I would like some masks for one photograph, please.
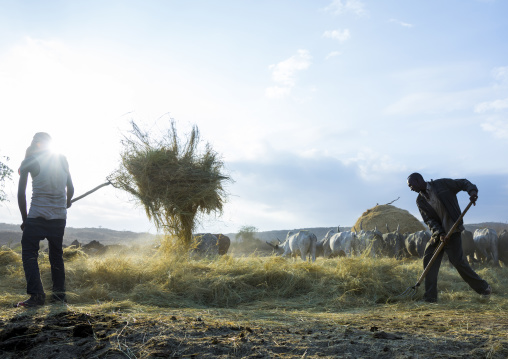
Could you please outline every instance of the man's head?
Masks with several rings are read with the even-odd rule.
[[[415,172],[408,176],[407,181],[407,183],[411,190],[417,192],[425,191],[427,185],[421,174]]]
[[[34,135],[31,145],[32,146],[37,146],[38,149],[43,150],[41,149],[46,149],[48,148],[50,144],[52,139],[50,135],[47,133],[43,132],[39,132]]]
[[[34,135],[34,136],[30,145],[27,149],[25,154],[25,158],[26,158],[35,154],[41,151],[48,150],[49,150],[50,145],[52,140],[50,135],[44,132],[39,132]]]

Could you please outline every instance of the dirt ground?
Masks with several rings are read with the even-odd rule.
[[[87,311],[87,307],[47,306],[37,310],[7,309],[0,320],[0,358],[6,358],[173,358],[228,358],[233,357],[254,358],[508,358],[508,317],[492,308],[487,311],[473,312],[469,309],[452,309],[436,304],[415,304],[404,307],[382,305],[369,309],[362,308],[342,313],[281,312],[277,311],[219,310],[153,309],[149,311]]]

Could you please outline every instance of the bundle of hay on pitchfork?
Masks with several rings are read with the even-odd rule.
[[[150,138],[150,134],[142,131],[133,121],[131,136],[126,136],[122,142],[124,149],[121,155],[121,166],[108,179],[117,187],[125,190],[135,197],[144,207],[148,217],[158,229],[174,236],[187,248],[190,246],[198,212],[203,214],[222,213],[226,195],[223,184],[231,178],[221,173],[224,166],[217,153],[207,143],[204,151],[198,153],[199,137],[198,127],[193,126],[187,142],[182,144],[177,135],[174,120],[171,125],[166,135],[159,139]]]

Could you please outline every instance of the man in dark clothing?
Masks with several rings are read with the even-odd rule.
[[[47,133],[39,132],[34,137],[19,170],[20,177],[18,187],[18,204],[22,218],[21,228],[23,232],[21,243],[22,247],[22,259],[27,285],[27,292],[30,298],[17,304],[18,307],[34,307],[45,304],[45,295],[40,276],[38,261],[39,242],[44,239],[48,240],[50,266],[53,285],[52,292],[52,301],[65,302],[65,275],[63,257],[63,239],[67,215],[67,210],[71,205],[71,199],[74,193],[74,189],[66,158],[62,155],[52,153],[49,148],[51,138]],[[32,176],[32,195],[30,209],[27,214],[26,193],[28,174]]]
[[[439,179],[426,182],[419,173],[413,173],[408,177],[407,182],[411,190],[419,193],[416,202],[424,222],[427,224],[432,234],[432,238],[428,243],[424,253],[423,266],[426,268],[440,242],[444,240],[446,236],[460,216],[461,212],[456,195],[461,191],[466,191],[470,197],[470,201],[476,204],[478,188],[466,179]],[[459,274],[468,285],[479,294],[488,297],[492,291],[490,285],[484,280],[470,267],[462,250],[461,232],[464,228],[462,219],[458,227],[446,242],[443,249],[447,254],[451,263],[457,270]],[[428,302],[436,302],[438,293],[437,282],[440,265],[444,252],[441,251],[425,277],[425,291],[423,299]]]

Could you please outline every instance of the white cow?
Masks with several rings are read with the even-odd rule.
[[[380,255],[383,249],[383,241],[382,234],[378,229],[377,231],[377,226],[372,230],[363,231],[362,221],[360,224],[360,231],[356,237],[352,244],[355,255],[359,256],[367,252],[369,256],[374,257]]]
[[[330,257],[331,255],[330,240],[332,236],[336,233],[335,230],[331,229],[326,234],[322,239],[317,242],[316,249],[316,256],[322,256],[326,258]],[[339,232],[339,227],[337,229]]]
[[[309,260],[312,259],[313,263],[316,259],[316,251],[317,237],[312,233],[307,230],[301,230],[294,234],[292,232],[288,232],[285,241],[278,245],[274,245],[268,242],[266,243],[268,244],[277,250],[283,251],[282,256],[286,257],[290,256],[294,256],[301,255],[302,260],[306,260],[307,255],[309,255]]]
[[[335,234],[331,236],[329,244],[331,251],[331,256],[345,256],[350,257],[354,255],[353,250],[353,244],[357,237],[356,232],[352,231],[346,231],[340,232]]]
[[[471,265],[474,264],[475,260],[474,256],[475,252],[475,246],[473,237],[473,233],[469,231],[464,229],[461,233],[461,238],[463,254]],[[502,259],[500,258],[500,253],[499,255],[499,259]]]
[[[487,262],[492,260],[494,266],[499,266],[498,249],[498,238],[497,233],[494,229],[484,228],[482,229],[477,229],[474,231],[473,238],[475,245],[475,250],[479,260]]]
[[[407,257],[407,252],[405,246],[405,238],[406,238],[404,234],[400,233],[400,226],[399,224],[394,232],[390,231],[388,224],[386,224],[387,232],[388,233],[382,234],[383,241],[384,243],[382,255],[388,257],[393,257],[397,259],[401,259]]]
[[[498,238],[498,256],[500,261],[506,266],[508,266],[508,231],[504,229],[499,233]]]
[[[430,240],[431,236],[430,232],[423,230],[412,233],[408,234],[405,240],[405,248],[407,253],[411,256],[415,256],[423,259],[425,249],[427,244]]]

